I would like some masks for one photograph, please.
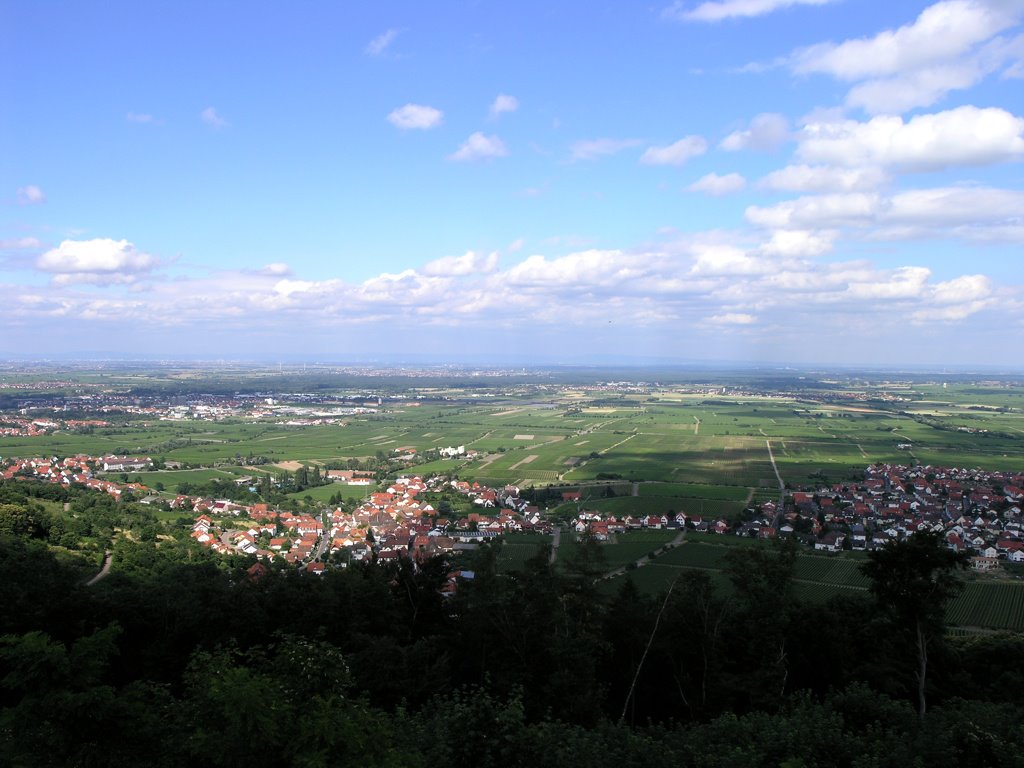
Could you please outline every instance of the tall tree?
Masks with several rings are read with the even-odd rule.
[[[950,551],[940,533],[920,532],[901,541],[896,541],[870,553],[868,561],[860,568],[871,581],[870,592],[898,628],[909,635],[917,657],[915,675],[917,686],[918,712],[922,719],[926,711],[926,685],[930,647],[944,634],[946,606],[964,587],[956,572],[965,567],[968,559],[967,554]]]

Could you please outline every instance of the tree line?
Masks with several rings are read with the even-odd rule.
[[[598,577],[608,570],[597,542],[585,541],[553,565],[546,549],[510,574],[498,568],[497,547],[485,546],[455,568],[472,572],[453,597],[441,597],[453,565],[436,558],[416,567],[408,560],[385,566],[358,564],[317,577],[286,570],[257,573],[248,558],[221,559],[187,539],[118,538],[111,575],[90,588],[56,557],[44,538],[4,529],[0,544],[0,765],[302,765],[595,766],[791,766],[1019,765],[1024,751],[1019,690],[1024,677],[1024,637],[1007,634],[958,638],[945,633],[943,605],[956,591],[959,560],[933,537],[918,536],[867,561],[872,592],[811,605],[793,596],[793,547],[738,548],[721,582],[706,571],[686,570],[659,596],[643,595],[628,578],[612,591]]]

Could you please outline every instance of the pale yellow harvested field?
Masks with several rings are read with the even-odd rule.
[[[276,466],[289,471],[296,471],[302,467],[302,463],[297,461],[283,461],[285,462],[280,462],[274,465]]]
[[[514,440],[533,440],[535,435],[530,434],[518,434],[513,437]]]
[[[525,457],[514,465],[510,467],[510,470],[514,470],[521,466],[531,463],[539,457],[535,454],[532,454]]]

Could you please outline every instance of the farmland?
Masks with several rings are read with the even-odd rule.
[[[676,515],[733,521],[752,505],[779,499],[779,480],[791,487],[835,483],[861,477],[866,466],[877,462],[1013,470],[1024,466],[1024,386],[1017,380],[909,377],[898,380],[847,374],[663,374],[660,384],[599,384],[595,372],[552,371],[528,375],[479,377],[447,373],[441,382],[408,376],[356,378],[319,371],[310,375],[236,369],[228,372],[143,370],[110,373],[77,372],[53,390],[1,395],[10,412],[26,417],[100,416],[106,425],[79,431],[51,430],[42,435],[0,435],[1,457],[136,454],[179,464],[181,469],[128,473],[130,479],[173,495],[180,487],[267,473],[276,479],[304,464],[323,468],[368,467],[387,479],[402,473],[440,474],[493,487],[512,485],[547,493],[541,504],[558,520],[571,520],[582,508],[606,516]],[[685,569],[704,569],[727,589],[722,570],[728,547],[760,545],[752,539],[690,534],[685,545],[666,551],[630,576],[646,591],[658,591]],[[962,626],[1012,627],[1021,613],[1019,584],[972,581],[950,611]],[[803,555],[796,561],[796,594],[810,600],[824,600],[836,593],[862,593],[866,586],[855,556]],[[614,536],[602,548],[609,571],[634,562],[674,538],[675,532],[644,531]],[[287,501],[306,507],[363,499],[372,488],[332,484],[286,492]],[[506,536],[497,560],[500,570],[515,570],[548,541],[541,536]],[[577,545],[573,533],[564,530],[558,559],[570,559]],[[19,384],[30,387],[48,379],[40,373],[24,373]],[[450,499],[454,516],[468,515],[473,505]],[[437,450],[462,445],[465,454],[443,459]],[[562,491],[579,491],[580,500],[562,503]]]
[[[55,432],[34,437],[0,436],[0,457],[121,453],[153,455],[194,467],[221,468],[256,456],[270,468],[285,461],[325,465],[393,456],[399,448],[425,458],[408,463],[422,473],[439,472],[490,485],[593,487],[600,491],[609,480],[617,483],[614,499],[592,491],[588,497],[609,513],[674,512],[731,518],[749,504],[777,498],[778,481],[768,452],[770,447],[782,480],[792,485],[852,478],[871,462],[916,462],[1006,470],[1024,465],[1024,397],[1021,386],[985,383],[886,382],[794,388],[791,380],[753,384],[735,377],[720,388],[680,384],[598,393],[584,385],[492,387],[490,401],[455,385],[422,389],[384,403],[376,412],[352,414],[328,424],[289,424],[287,419],[228,417],[218,421],[165,421],[150,413],[117,417],[110,426],[83,433]],[[476,453],[473,459],[436,459],[431,451],[456,444]],[[118,382],[128,389],[146,377],[127,375]],[[181,377],[163,373],[157,381],[182,383]],[[169,476],[161,480],[169,489],[180,480]],[[348,390],[325,388],[339,398]]]

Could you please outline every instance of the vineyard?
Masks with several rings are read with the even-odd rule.
[[[510,534],[505,539],[497,556],[496,566],[499,572],[509,572],[521,569],[526,562],[537,555],[541,548],[551,543],[551,537],[535,534]]]
[[[801,581],[806,581],[850,587],[866,589],[870,581],[859,571],[859,562],[835,557],[827,557],[807,555],[801,555],[796,562],[794,572],[794,579]]]
[[[947,613],[947,618],[950,624],[962,626],[971,626],[1018,631],[1024,631],[1024,584],[1014,583],[982,582],[969,582],[960,596],[951,604]]]
[[[732,585],[725,574],[728,552],[736,552],[738,545],[753,540],[735,540],[731,537],[688,535],[686,542],[664,552],[646,566],[629,571],[628,575],[642,592],[655,594],[667,588],[688,568],[709,571],[717,587],[728,593]],[[971,581],[949,607],[947,618],[951,626],[1024,631],[1024,584],[986,581]],[[795,562],[793,592],[798,599],[813,603],[822,603],[837,595],[866,596],[869,581],[860,571],[860,560],[847,557],[799,554]],[[601,547],[609,571],[629,564],[670,542],[676,535],[676,531],[632,531],[618,536]],[[518,569],[550,541],[549,537],[522,534],[508,536],[501,546],[497,564],[500,572],[509,572]],[[572,532],[563,532],[559,560],[570,557],[578,544]],[[606,583],[605,591],[616,590],[627,576],[619,576]]]

